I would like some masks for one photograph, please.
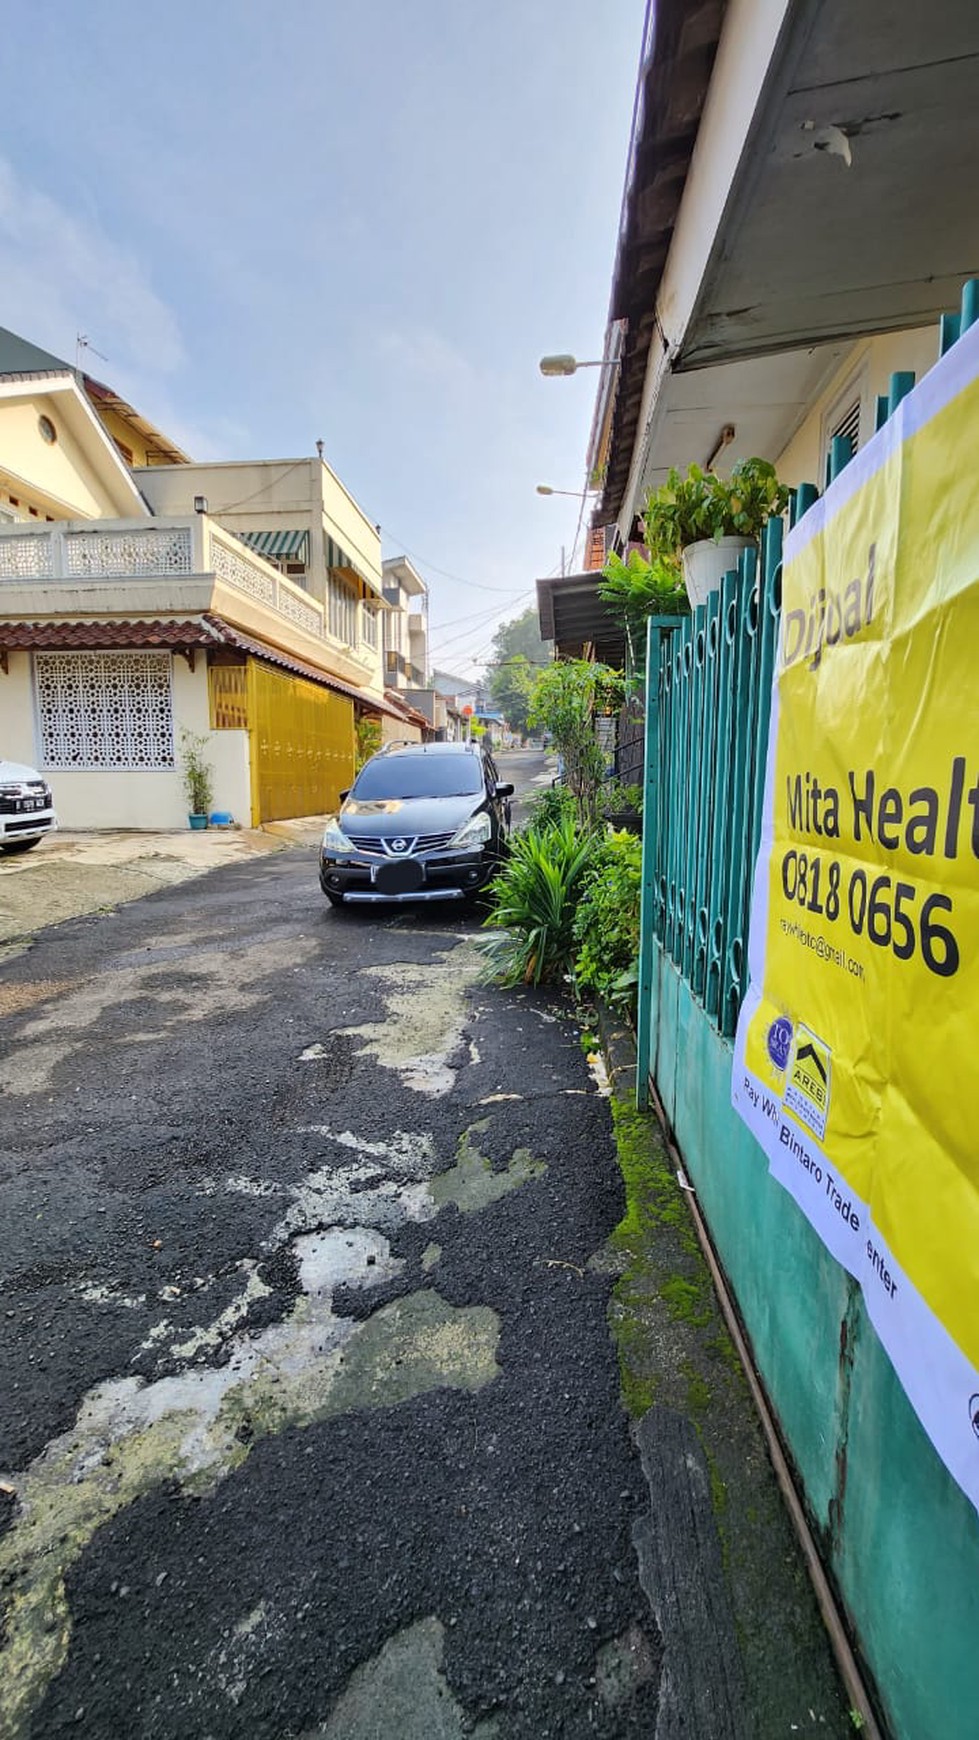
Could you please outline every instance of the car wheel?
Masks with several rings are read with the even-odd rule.
[[[332,892],[328,890],[324,890],[326,898],[333,907],[341,907],[344,903],[344,896],[338,893]]]
[[[15,839],[0,843],[0,852],[7,854],[14,854],[26,852],[40,843],[40,837],[30,839]]]

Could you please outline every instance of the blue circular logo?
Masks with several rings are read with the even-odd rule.
[[[785,1070],[790,1054],[793,1036],[793,1025],[786,1016],[780,1016],[773,1021],[768,1030],[766,1041],[769,1057],[776,1068],[781,1071]]]

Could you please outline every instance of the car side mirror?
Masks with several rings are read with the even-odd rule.
[[[348,788],[339,792],[339,801],[341,804],[346,801],[350,794],[350,788]]]
[[[513,783],[497,782],[495,786],[495,796],[500,799],[512,797],[515,789]]]

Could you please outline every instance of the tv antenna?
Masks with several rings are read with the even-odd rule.
[[[79,333],[76,336],[76,369],[81,370],[83,352],[89,351],[101,360],[108,362],[108,358],[94,347],[87,335]]]

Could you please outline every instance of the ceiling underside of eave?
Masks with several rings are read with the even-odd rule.
[[[676,367],[683,369],[929,323],[958,303],[962,280],[979,273],[979,204],[969,193],[979,155],[979,11],[974,0],[930,0],[927,6],[894,6],[893,0],[824,0],[823,4],[796,7],[781,58],[774,64],[751,143],[741,165]]]
[[[755,455],[776,458],[785,448],[810,406],[826,386],[848,351],[846,345],[829,345],[757,358],[744,359],[665,377],[651,421],[647,448],[638,490],[638,501],[643,502],[649,489],[659,486],[671,465],[683,469],[693,461],[703,465],[715,450],[721,429],[729,425],[736,431],[733,440],[724,447],[719,469],[726,472],[738,461]]]
[[[627,320],[603,497],[596,519],[604,523],[617,513],[627,482],[633,441],[639,418],[657,294],[690,162],[720,34],[726,0],[658,0],[653,51],[641,75],[642,122],[626,192],[609,318]]]

